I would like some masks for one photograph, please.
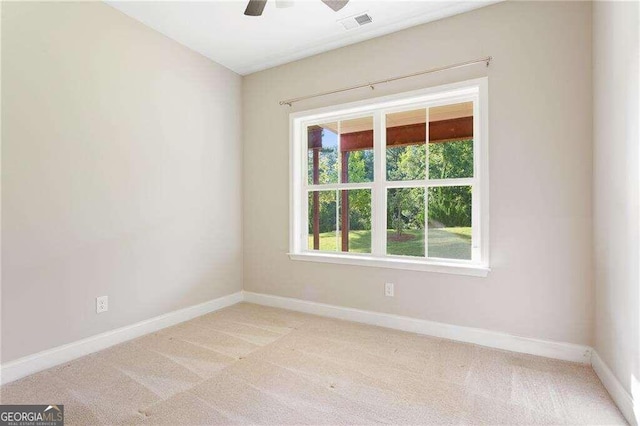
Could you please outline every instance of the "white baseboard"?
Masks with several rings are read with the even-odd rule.
[[[630,425],[638,425],[640,421],[636,416],[634,412],[634,404],[633,397],[628,393],[609,368],[594,350],[592,354],[592,366],[597,375],[622,413],[628,421]]]
[[[238,292],[218,298],[196,305],[175,311],[133,324],[74,342],[37,353],[0,365],[0,384],[8,383],[26,376],[101,350],[109,347],[159,330],[226,307],[241,302],[243,298],[243,292]]]
[[[250,292],[244,291],[244,301],[264,305],[318,315],[368,324],[470,343],[500,349],[587,364],[590,363],[592,349],[588,346],[523,337],[482,329],[460,326],[395,315],[325,304],[290,298]]]

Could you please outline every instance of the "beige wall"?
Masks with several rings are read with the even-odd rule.
[[[189,50],[102,3],[2,3],[2,362],[235,292],[242,289],[241,204],[241,77]],[[95,314],[95,296],[109,295],[109,313]]]
[[[591,4],[586,2],[506,2],[410,29],[250,75],[243,80],[244,151],[244,290],[266,293],[500,331],[532,337],[584,344],[592,344],[593,315],[591,182],[592,166]],[[288,260],[289,112],[296,111],[488,75],[489,80],[490,226],[491,274],[485,278],[294,261]],[[478,66],[410,80],[301,103],[291,108],[278,106],[279,100],[485,56],[495,57],[490,69]],[[383,285],[386,281],[396,283],[395,298],[384,298]]]
[[[634,394],[636,404],[640,404],[640,291],[640,133],[639,129],[640,107],[639,61],[640,49],[640,4],[636,2],[598,2],[594,4],[593,25],[594,69],[593,79],[594,85],[594,230],[596,298],[596,320],[595,349],[627,391]]]

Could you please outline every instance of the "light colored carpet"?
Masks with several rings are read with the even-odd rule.
[[[242,303],[31,376],[0,388],[0,400],[3,404],[34,403],[42,404],[61,403],[65,405],[66,424],[159,424],[182,425],[227,424],[346,424],[357,425],[379,423],[404,424],[625,424],[624,419],[589,366],[512,353],[381,328]]]

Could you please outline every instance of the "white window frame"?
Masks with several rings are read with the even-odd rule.
[[[488,142],[488,82],[487,77],[356,102],[298,112],[290,114],[290,259],[296,260],[436,272],[485,277],[489,271]],[[428,150],[427,153],[427,171],[425,180],[405,181],[386,181],[386,146],[385,115],[392,112],[426,107],[427,115],[430,107],[472,101],[474,108],[473,130],[474,174],[472,178],[441,179],[428,179]],[[466,260],[386,255],[386,204],[387,188],[400,187],[424,187],[427,194],[428,187],[472,185],[472,260]],[[363,183],[342,183],[318,185],[309,185],[307,181],[308,152],[306,127],[310,125],[343,120],[373,115],[374,135],[374,181]],[[312,187],[319,190],[360,189],[365,188],[372,190],[372,253],[322,252],[308,249],[308,190]],[[428,245],[424,244],[427,257]],[[428,233],[425,226],[425,239]]]

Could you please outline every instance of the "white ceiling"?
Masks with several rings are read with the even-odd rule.
[[[106,0],[106,3],[150,27],[242,75],[247,74],[420,24],[432,21],[492,4],[497,0],[473,1],[387,1],[351,0],[348,5],[338,12],[333,11],[319,0],[296,0],[294,8],[275,8],[275,0],[269,0],[261,17],[248,17],[243,14],[247,1],[243,0],[209,1],[122,1]],[[373,23],[347,31],[337,20],[366,12],[373,18]]]

